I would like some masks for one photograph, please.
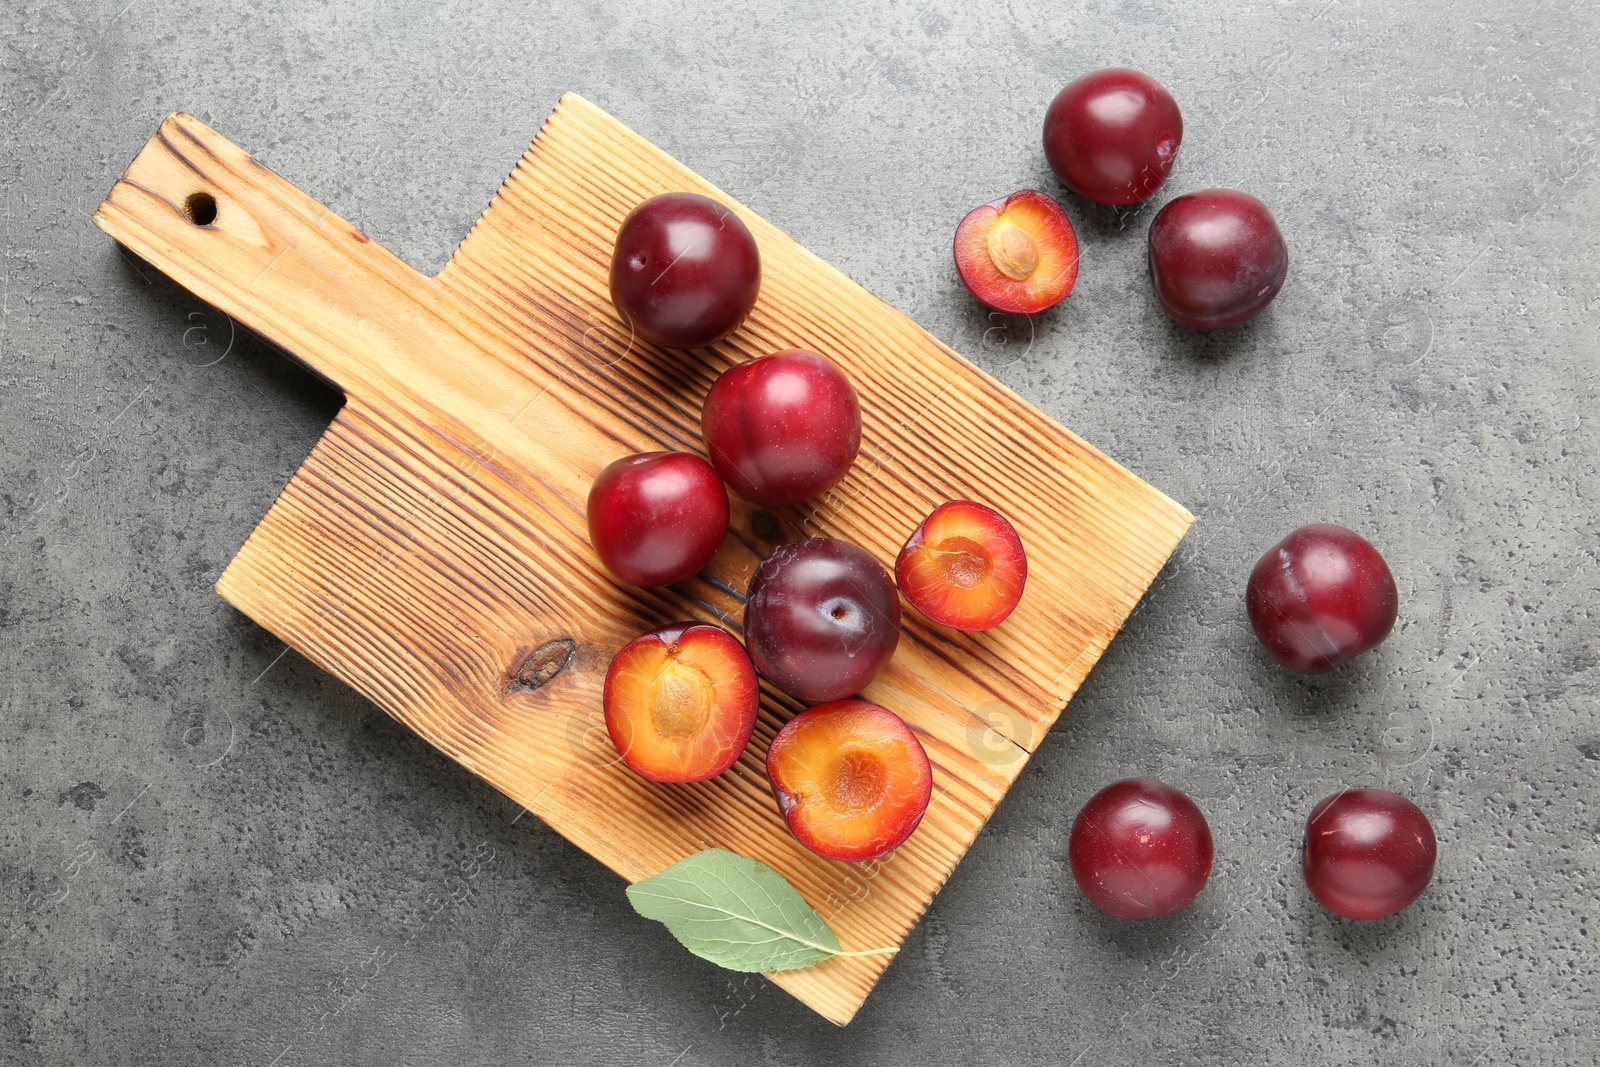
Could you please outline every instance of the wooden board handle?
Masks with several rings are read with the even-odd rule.
[[[476,347],[460,335],[458,314],[427,279],[348,222],[192,116],[181,112],[169,116],[138,154],[93,216],[96,224],[143,257],[158,264],[173,280],[284,348],[348,395],[393,397],[437,359],[440,348]]]
[[[348,364],[362,360],[362,346],[349,344],[358,326],[336,305],[341,288],[308,287],[302,284],[307,271],[329,278],[348,271],[411,270],[373,244],[356,228],[304,194],[192,116],[178,112],[168,116],[125,171],[95,215],[96,223],[146,258],[159,263],[180,284],[283,346],[342,389],[357,377]],[[326,336],[313,344],[273,333],[272,324],[282,316],[263,314],[264,309],[287,298],[304,311],[298,318],[323,325]]]

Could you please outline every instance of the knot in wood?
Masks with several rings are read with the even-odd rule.
[[[575,650],[575,643],[571,638],[563,637],[548,642],[534,649],[511,672],[507,685],[510,691],[534,691],[548,684],[566,668]]]

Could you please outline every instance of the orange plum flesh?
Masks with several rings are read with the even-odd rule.
[[[1020,601],[1027,577],[1027,563],[1022,544],[1012,525],[997,511],[972,501],[951,501],[937,507],[913,533],[897,558],[895,570],[898,587],[915,609],[938,624],[972,632],[990,629],[1005,621]]]
[[[899,717],[881,706],[852,698],[819,704],[799,713],[775,736],[767,755],[768,774],[780,809],[799,842],[819,856],[834,860],[860,861],[878,858],[903,843],[918,826],[931,798],[932,769],[919,739]]]
[[[957,227],[953,249],[959,276],[970,292],[980,301],[994,310],[1014,314],[1033,314],[1060,302],[1073,287],[1078,273],[1079,255],[1075,232],[1061,207],[1050,197],[1032,190],[1025,190],[970,211]]]
[[[625,645],[612,660],[605,680],[603,700],[607,730],[627,766],[648,779],[671,783],[702,781],[724,772],[739,758],[754,728],[760,694],[753,666],[738,640],[717,626],[697,623],[679,623],[646,633]]]

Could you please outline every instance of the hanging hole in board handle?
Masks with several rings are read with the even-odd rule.
[[[218,208],[217,201],[209,192],[199,191],[188,195],[183,204],[183,212],[188,221],[197,226],[209,226],[216,220]]]

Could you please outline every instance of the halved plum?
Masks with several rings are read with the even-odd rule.
[[[979,301],[998,311],[1015,314],[1029,314],[1043,310],[1062,300],[1074,286],[1079,266],[1078,244],[1071,224],[1058,202],[1039,192],[1027,189],[969,211],[957,228],[954,245],[955,262],[962,282]]]
[[[980,631],[996,627],[1010,615],[1022,597],[1027,575],[1027,561],[1019,536],[1006,518],[992,508],[971,501],[957,500],[940,505],[913,532],[896,560],[896,578],[900,589],[912,606],[936,623],[961,630]]]
[[[932,769],[920,741],[900,717],[873,702],[851,699],[818,704],[800,713],[779,731],[768,750],[767,771],[779,808],[800,844],[826,859],[860,862],[878,857],[901,845],[918,826],[931,799]]]
[[[686,622],[663,627],[634,638],[613,657],[604,682],[603,703],[607,729],[624,762],[642,776],[660,782],[694,782],[716,777],[735,762],[749,740],[757,716],[759,688],[754,668],[738,639],[715,625]]]

